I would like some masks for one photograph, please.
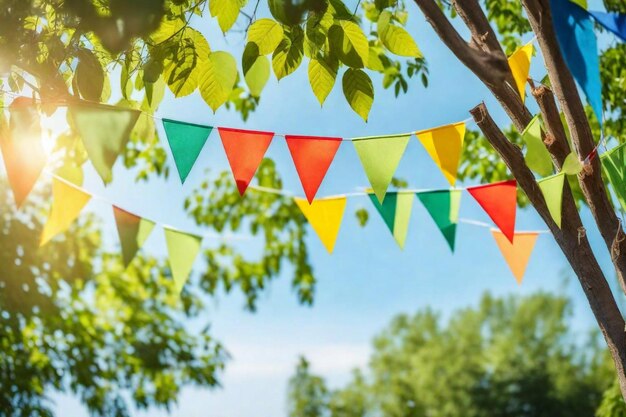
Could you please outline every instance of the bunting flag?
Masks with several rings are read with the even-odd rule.
[[[153,230],[155,223],[151,221],[135,215],[113,205],[113,210],[119,237],[121,244],[124,266],[128,267],[138,251],[143,245]]]
[[[601,25],[608,30],[612,32],[617,36],[624,41],[626,41],[626,14],[613,13],[609,13],[596,11],[589,11],[590,15]]]
[[[170,265],[176,291],[180,294],[191,273],[193,265],[200,251],[202,242],[202,237],[195,235],[175,230],[170,228],[164,227],[165,236]]]
[[[602,89],[597,41],[593,23],[587,11],[578,5],[568,0],[550,0],[552,11],[552,18],[560,48],[567,65],[572,74],[586,95],[588,103],[592,107],[601,126],[603,122],[602,117],[603,104],[602,99]]]
[[[163,119],[163,124],[168,142],[182,183],[184,183],[194,165],[206,142],[214,127],[188,123],[167,119]]]
[[[353,143],[372,188],[379,202],[383,202],[388,187],[390,183],[409,142],[410,134],[398,135],[371,137],[354,138]]]
[[[461,195],[461,190],[433,190],[435,191],[419,192],[416,194],[440,230],[447,242],[453,252],[455,247],[456,227],[458,222],[458,216],[460,207]]]
[[[554,221],[559,228],[561,227],[562,213],[562,201],[565,173],[559,173],[552,176],[544,178],[538,181],[539,186],[543,194],[549,211]]]
[[[468,191],[494,222],[511,243],[513,242],[515,230],[515,225],[517,202],[517,183],[515,179],[507,181],[467,188]]]
[[[40,242],[40,247],[49,242],[52,238],[68,229],[86,205],[91,199],[90,195],[60,179],[53,178],[52,189],[52,194],[53,200],[50,214],[43,230]]]
[[[335,244],[340,228],[348,199],[344,196],[339,197],[333,197],[314,200],[310,204],[306,199],[294,198],[295,202],[318,236],[329,253],[333,252]]]
[[[492,234],[504,258],[518,283],[521,284],[531,255],[535,245],[538,236],[538,232],[519,232],[515,233],[514,241],[510,241],[504,234],[496,230],[492,230]]]
[[[82,140],[90,160],[105,184],[112,182],[112,168],[119,154],[123,152],[129,139],[132,130],[141,112],[137,110],[105,105],[93,105],[83,104],[70,107],[70,111],[76,129]]]
[[[509,66],[510,68],[522,101],[524,103],[526,98],[525,91],[526,84],[528,79],[531,61],[534,51],[534,46],[532,42],[529,43],[516,50],[508,59]]]
[[[18,98],[9,106],[10,120],[7,127],[3,120],[0,129],[0,146],[9,183],[12,189],[17,208],[21,207],[34,186],[46,164],[47,158],[41,142],[41,133],[40,118],[37,108],[32,105],[32,100],[24,98]]]
[[[461,155],[463,148],[463,144],[466,128],[465,122],[458,123],[426,130],[419,131],[415,133],[430,156],[439,167],[452,187],[456,181],[458,168]]]
[[[542,132],[540,116],[536,114],[522,133],[522,138],[526,144],[526,154],[524,158],[526,163],[530,169],[542,176],[550,176],[553,172],[553,164],[549,153],[542,139]]]
[[[404,248],[408,230],[411,214],[414,197],[413,193],[402,193],[395,192],[388,193],[383,203],[380,203],[374,194],[369,194],[370,199],[383,219],[401,249]]]
[[[275,133],[219,127],[218,130],[240,195],[243,196],[250,182],[254,176],[272,140]]]
[[[337,152],[342,140],[341,138],[286,135],[285,138],[306,196],[310,204],[312,202]]]
[[[626,212],[626,144],[623,143],[605,153],[601,157],[601,164],[604,172],[608,180],[623,211]]]

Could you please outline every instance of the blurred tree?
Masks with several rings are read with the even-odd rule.
[[[310,374],[309,363],[304,357],[300,357],[295,373],[290,379],[288,385],[288,413],[289,417],[322,417],[324,414],[324,410],[328,400],[328,391],[322,378]]]

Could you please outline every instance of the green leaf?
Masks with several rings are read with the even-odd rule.
[[[262,55],[259,55],[258,46],[254,43],[248,43],[244,51],[242,58],[242,64],[245,81],[249,88],[252,95],[258,97],[261,93],[269,78],[270,74],[270,64],[268,58]]]
[[[363,70],[350,68],[344,73],[342,81],[343,91],[346,98],[352,109],[366,121],[367,121],[369,112],[373,103],[374,95],[374,90],[372,82],[368,75]]]
[[[256,21],[252,24],[248,30],[248,41],[257,44],[260,55],[266,55],[273,52],[276,49],[283,39],[284,31],[279,23],[271,19],[264,18]]]
[[[400,56],[421,58],[422,54],[417,45],[409,33],[403,28],[395,25],[390,22],[387,15],[389,12],[382,12],[378,24],[378,29],[379,37],[386,48],[393,53]]]
[[[78,88],[81,96],[87,100],[96,101],[100,101],[103,91],[105,75],[102,66],[96,56],[90,51],[83,48],[79,53],[79,62],[76,69],[76,79]]]
[[[272,66],[277,79],[279,80],[295,71],[301,63],[303,56],[303,48],[304,34],[302,29],[298,26],[294,26],[286,35],[275,50],[272,59]]]
[[[367,38],[360,27],[352,21],[342,20],[338,22],[343,31],[344,37],[348,42],[350,46],[354,49],[361,59],[363,63],[368,62],[369,50],[369,44]]]
[[[169,88],[176,97],[182,97],[190,94],[198,87],[198,70],[199,64],[207,59],[210,52],[209,44],[201,33],[192,29],[186,29],[184,36],[180,43],[170,57],[164,61],[164,78]]]
[[[237,66],[234,57],[228,53],[223,51],[217,51],[209,54],[208,59],[202,63],[199,72],[199,87],[201,95],[207,104],[211,107],[214,112],[223,104],[225,103],[234,87],[237,79]]]
[[[230,29],[236,21],[238,17],[241,8],[245,6],[248,0],[209,0],[209,9],[212,17],[217,17],[219,26],[224,33]]]
[[[164,42],[169,39],[173,36],[178,33],[186,26],[186,22],[181,19],[172,19],[174,20],[163,19],[158,29],[151,34],[150,37],[155,44],[159,44]]]
[[[338,62],[320,57],[315,59],[311,59],[309,63],[308,70],[309,81],[312,89],[320,104],[322,105],[334,86],[338,69]]]

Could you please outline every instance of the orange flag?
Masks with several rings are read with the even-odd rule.
[[[74,221],[91,198],[91,196],[75,186],[73,186],[61,179],[54,178],[52,186],[53,201],[50,215],[45,226],[41,237],[40,246],[42,246],[49,242],[54,236],[67,230]]]
[[[491,231],[501,252],[518,283],[521,285],[526,268],[537,239],[538,233],[534,232],[515,232],[514,243],[511,243],[504,234],[495,230]]]
[[[18,98],[10,105],[10,121],[8,127],[3,125],[0,134],[0,145],[9,182],[12,189],[17,207],[21,207],[37,181],[46,163],[47,158],[41,142],[41,130],[39,114],[31,99],[25,98]]]
[[[312,202],[334,158],[341,143],[342,138],[287,135],[285,138],[306,196],[309,203]]]
[[[242,197],[247,188],[263,158],[275,133],[219,127],[218,130],[235,180],[240,194]]]
[[[508,239],[512,243],[514,238],[517,200],[517,185],[516,180],[511,180],[502,182],[466,188],[468,191],[494,222]]]

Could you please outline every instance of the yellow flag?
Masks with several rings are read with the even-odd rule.
[[[53,201],[50,215],[46,224],[44,227],[40,242],[40,247],[49,242],[53,237],[69,228],[72,223],[78,216],[84,207],[89,201],[91,196],[77,188],[70,185],[62,180],[55,178],[52,185]]]
[[[458,167],[462,150],[466,127],[465,122],[458,123],[421,131],[415,133],[418,138],[433,160],[439,167],[451,186],[455,185]]]
[[[516,279],[519,285],[521,284],[532,252],[538,236],[538,232],[515,232],[512,244],[502,232],[496,230],[492,230],[492,234],[504,258]]]
[[[508,62],[514,79],[521,98],[523,103],[525,100],[525,88],[529,73],[531,60],[534,50],[534,44],[531,42],[516,50],[509,58]]]
[[[310,205],[306,199],[298,198],[293,199],[301,210],[324,245],[330,254],[332,254],[342,221],[347,201],[346,196],[339,197],[327,198],[314,200]]]

